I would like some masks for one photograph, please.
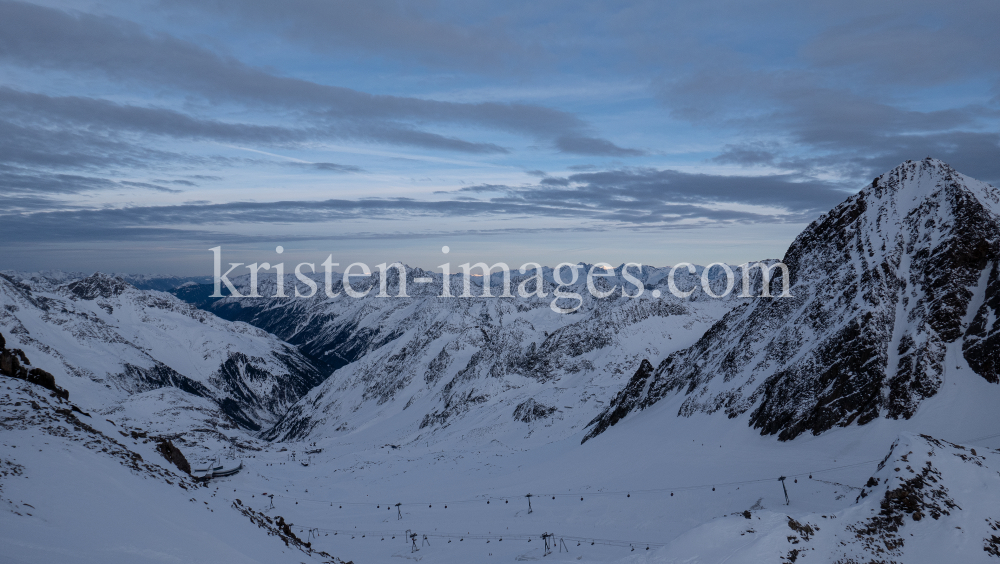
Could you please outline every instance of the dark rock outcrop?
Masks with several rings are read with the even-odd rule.
[[[36,368],[32,368],[27,375],[27,380],[32,383],[54,391],[58,389],[56,385],[54,376],[49,372]]]
[[[132,286],[121,277],[104,274],[98,272],[89,277],[83,279],[72,283],[67,286],[68,290],[78,297],[87,300],[93,300],[99,297],[108,298],[119,296]]]
[[[589,439],[602,433],[627,415],[630,411],[636,407],[643,398],[643,393],[645,389],[645,384],[655,369],[648,359],[643,359],[638,369],[624,389],[613,398],[608,408],[603,412],[599,418],[591,422],[592,428],[581,442],[585,442]]]
[[[513,414],[514,419],[526,423],[547,418],[559,410],[552,406],[547,406],[537,402],[532,398],[527,399],[516,407]]]
[[[157,451],[169,462],[186,474],[190,474],[191,470],[190,465],[182,453],[170,440],[161,437],[157,439]]]
[[[69,392],[56,385],[54,376],[50,373],[39,368],[32,368],[24,352],[19,349],[7,350],[5,338],[0,333],[0,374],[24,380],[55,392],[56,396],[65,400],[69,399]]]

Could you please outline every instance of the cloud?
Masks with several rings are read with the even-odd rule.
[[[42,127],[81,130],[89,136],[103,135],[109,143],[116,134],[131,133],[189,139],[200,139],[242,144],[293,145],[316,139],[350,139],[470,153],[508,153],[505,148],[489,143],[476,143],[418,130],[404,124],[388,123],[356,123],[350,122],[298,128],[222,122],[217,120],[196,118],[175,110],[127,105],[99,99],[71,96],[57,97],[0,87],[0,109],[9,121],[17,121],[25,131]]]
[[[646,154],[645,152],[637,149],[624,148],[620,147],[609,141],[597,138],[581,136],[562,136],[557,138],[555,143],[557,148],[562,152],[590,156],[610,156],[615,157],[638,156]]]
[[[109,240],[124,236],[131,240],[158,240],[169,237],[197,240],[239,240],[226,226],[263,224],[288,225],[363,219],[414,220],[425,225],[437,225],[426,221],[441,217],[468,220],[475,218],[556,218],[586,220],[592,225],[637,225],[663,228],[680,225],[723,223],[805,223],[850,195],[835,185],[788,175],[760,177],[703,175],[653,169],[624,169],[570,175],[564,182],[531,186],[482,185],[467,187],[448,194],[451,198],[431,201],[400,198],[333,199],[320,201],[238,202],[215,204],[195,200],[182,205],[146,206],[100,209],[68,209],[0,216],[14,241]],[[469,198],[469,194],[493,194],[487,199]],[[755,211],[771,208],[776,211]]]
[[[1000,4],[988,1],[977,1],[956,5],[932,3],[910,6],[904,10],[887,9],[876,6],[869,7],[878,15],[860,13],[838,25],[833,25],[812,37],[804,46],[802,52],[805,59],[817,67],[835,71],[845,71],[874,80],[923,87],[980,76],[995,80],[1000,64],[995,54],[1000,51],[1000,40],[995,31],[995,22],[1000,20]]]
[[[0,163],[21,166],[80,169],[117,167],[130,168],[146,168],[152,163],[186,162],[207,161],[207,159],[147,147],[83,128],[76,129],[40,127],[36,125],[15,123],[0,117]]]
[[[734,204],[784,209],[790,214],[806,214],[826,211],[847,198],[851,192],[842,186],[795,175],[743,176],[729,176],[686,173],[667,169],[634,168],[573,174],[565,178],[545,178],[537,186],[517,187],[498,185],[479,185],[460,188],[459,193],[506,193],[504,201],[529,203],[554,207],[560,206],[615,210],[652,217],[660,214],[666,216],[681,208],[671,207],[680,204],[700,206]]]
[[[54,173],[9,166],[0,164],[0,186],[3,186],[5,195],[18,194],[76,194],[88,191],[112,189],[119,187],[114,181],[103,178],[71,174]]]
[[[750,142],[735,144],[729,144],[725,145],[721,153],[712,159],[715,162],[730,164],[736,164],[744,166],[763,165],[768,165],[773,164],[777,156],[776,151],[778,147],[776,143]]]
[[[199,186],[195,183],[187,180],[176,179],[172,180],[158,179],[154,179],[153,182],[179,185],[190,187],[195,187]]]
[[[541,185],[552,186],[567,186],[570,184],[570,180],[565,178],[551,177],[547,177],[540,180],[539,182]]]
[[[377,123],[359,123],[350,122],[338,124],[332,128],[335,136],[377,143],[385,143],[459,152],[474,154],[503,154],[510,153],[507,149],[492,143],[477,143],[412,128],[406,125]]]
[[[350,173],[363,172],[363,170],[359,167],[351,165],[343,165],[334,163],[324,162],[307,163],[299,162],[289,162],[289,166],[304,168],[320,171],[344,173]]]
[[[802,174],[835,173],[847,178],[859,179],[879,174],[905,160],[933,156],[950,162],[970,174],[991,182],[1000,178],[1000,169],[995,159],[998,136],[991,130],[998,116],[997,112],[979,105],[967,105],[944,109],[917,110],[900,107],[880,99],[873,93],[858,93],[844,87],[826,84],[826,77],[814,72],[755,71],[735,67],[694,74],[664,86],[663,99],[676,116],[700,125],[733,129],[754,140],[725,145],[714,161],[745,166],[765,165],[783,168]],[[966,156],[972,153],[988,158],[972,160]]]
[[[182,190],[173,189],[154,184],[142,182],[128,181],[119,181],[119,184],[126,187],[150,189],[156,191],[168,193],[182,193]]]
[[[6,87],[0,87],[0,107],[8,120],[17,117],[23,122],[60,127],[73,126],[85,127],[92,131],[96,128],[103,132],[118,132],[123,131],[192,139],[209,139],[234,142],[287,143],[317,137],[316,132],[297,130],[281,127],[226,123],[214,120],[198,119],[170,109],[142,107],[117,103],[105,100],[74,96],[53,96],[16,90]]]
[[[311,114],[311,120],[339,126],[343,132],[363,132],[380,142],[418,143],[433,147],[474,152],[506,152],[491,143],[469,143],[418,130],[400,122],[414,121],[482,127],[550,140],[563,152],[623,156],[642,154],[634,150],[621,148],[600,139],[582,136],[588,126],[571,113],[531,104],[490,102],[458,103],[388,95],[375,95],[352,89],[281,76],[243,63],[233,57],[223,56],[165,33],[148,33],[135,23],[108,16],[74,13],[24,3],[0,0],[0,60],[24,67],[100,74],[117,82],[198,94],[211,102],[263,105]],[[280,135],[281,131],[260,126],[228,127],[224,124],[185,123],[190,127],[206,127],[218,134],[234,134],[233,127],[241,134]],[[139,112],[135,119],[156,120],[155,112]],[[104,107],[114,119],[119,109]]]
[[[0,164],[0,184],[3,188],[4,197],[15,197],[20,198],[26,195],[68,195],[99,191],[141,189],[176,194],[184,191],[148,182],[122,180],[118,181],[97,176],[59,173]],[[55,200],[38,200],[55,204]]]
[[[730,0],[714,4],[571,2],[520,4],[376,1],[350,4],[312,0],[271,4],[258,0],[160,0],[139,9],[116,2],[91,5],[107,15],[0,0],[0,102],[0,217],[7,241],[243,240],[241,233],[311,232],[306,223],[348,220],[375,233],[400,223],[421,229],[548,218],[595,228],[669,229],[694,225],[806,222],[841,201],[856,187],[907,159],[938,156],[970,176],[997,183],[1000,176],[1000,37],[994,30],[1000,4],[976,0],[953,7],[933,0],[844,1],[835,5],[782,1],[761,6]],[[228,202],[224,191],[243,187],[253,165],[307,176],[366,173],[351,180],[378,195],[398,193],[393,179],[411,177],[473,186],[426,196],[432,184],[405,187],[416,199],[379,198],[272,202]],[[415,159],[356,147],[360,144],[397,146],[477,156],[475,160]],[[220,146],[291,156],[306,162],[218,156]],[[683,172],[721,165],[762,169],[729,176]],[[139,204],[111,209],[83,209],[123,199]],[[145,204],[153,200],[188,203],[158,207]],[[624,167],[625,158],[656,167]]]
[[[491,71],[519,66],[542,55],[540,49],[523,45],[500,32],[498,22],[487,24],[457,24],[444,20],[460,6],[439,5],[432,3],[402,3],[391,0],[371,0],[353,3],[333,3],[320,0],[288,0],[279,4],[260,0],[242,1],[222,0],[202,1],[180,0],[166,6],[175,9],[182,6],[193,10],[200,18],[205,11],[241,28],[251,26],[258,32],[264,31],[279,35],[287,41],[305,45],[317,53],[326,55],[356,52],[431,66],[441,66],[474,72]]]
[[[0,196],[0,208],[6,213],[16,212],[17,213],[34,211],[49,210],[60,204],[50,198],[32,195],[4,194]]]

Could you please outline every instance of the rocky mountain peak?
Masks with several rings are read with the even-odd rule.
[[[908,161],[874,179],[871,187],[867,187],[860,192],[866,200],[891,198],[901,203],[917,204],[922,199],[943,188],[950,188],[969,192],[985,204],[998,211],[995,206],[1000,205],[1000,191],[988,184],[965,176],[943,161],[929,157],[920,161]]]
[[[75,295],[83,299],[92,300],[99,297],[108,298],[119,296],[132,286],[121,277],[98,272],[90,276],[67,285],[67,289]]]
[[[886,173],[804,229],[783,257],[792,274],[792,298],[761,298],[726,315],[693,346],[665,358],[649,376],[637,374],[593,423],[588,438],[600,433],[633,410],[641,410],[666,397],[684,394],[679,416],[723,410],[732,418],[750,412],[749,423],[765,434],[776,434],[785,441],[807,431],[817,434],[836,426],[867,423],[879,417],[912,418],[922,401],[939,393],[946,371],[968,369],[992,383],[1000,382],[1000,365],[991,354],[1000,344],[1000,205],[1000,190],[961,174],[939,160],[908,161]],[[945,366],[945,356],[954,347],[966,366]]]

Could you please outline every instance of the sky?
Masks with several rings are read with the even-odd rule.
[[[801,229],[879,175],[908,159],[941,158],[966,175],[998,185],[1000,174],[1000,2],[989,1],[687,2],[483,2],[291,0],[111,0],[31,3],[0,0],[0,269],[212,275],[214,246],[222,246],[224,262],[388,262],[433,269],[444,262],[596,262],[664,265],[780,258]]]

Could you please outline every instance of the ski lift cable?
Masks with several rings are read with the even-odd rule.
[[[503,539],[518,540],[541,539],[543,535],[521,533],[507,534],[497,534],[433,532],[419,534],[431,538],[485,540],[499,540]],[[388,530],[334,529],[301,524],[296,524],[291,527],[301,531],[316,531],[326,533],[361,535],[382,538],[386,536],[406,537],[406,533],[413,530]],[[624,546],[637,545],[663,547],[669,544],[664,542],[651,542],[564,535],[545,533],[554,537],[571,541],[588,542],[612,546]]]
[[[385,536],[406,538],[406,534],[413,531],[412,529],[403,530],[385,529],[381,530],[339,529],[320,527],[299,523],[301,524],[290,524],[291,528],[304,534],[308,531],[338,534],[367,537],[365,536],[384,538]],[[484,540],[500,540],[504,539],[528,541],[543,538],[540,534],[510,533],[495,534],[435,532],[422,533],[423,537],[434,538]],[[654,547],[663,547],[669,544],[665,542],[652,542],[565,535],[545,533],[557,538],[583,543],[587,542],[608,546],[627,547],[633,545],[640,545]],[[225,496],[219,496],[232,504],[235,501]]]
[[[695,485],[614,491],[572,491],[534,494],[534,497],[553,496],[561,497],[570,496],[612,496],[627,495],[633,493],[642,494],[663,493],[745,485],[759,483],[773,482],[776,478],[770,477],[750,480],[723,482]],[[462,500],[412,501],[402,504],[407,505],[459,504],[480,503],[484,501],[513,499],[523,497],[519,495],[512,496],[489,496]],[[865,465],[879,462],[883,459],[873,459],[865,461],[810,471],[788,474],[787,477],[798,477],[822,473]],[[330,504],[357,506],[368,506],[373,502],[342,502],[334,500],[315,499],[277,494],[274,496],[297,501]],[[256,492],[256,490],[241,489],[237,491]]]
[[[742,481],[724,482],[695,485],[613,491],[569,491],[532,494],[534,497],[553,496],[563,497],[568,496],[590,496],[629,495],[633,493],[643,493],[647,494],[685,491],[771,482],[776,478],[770,477]],[[489,496],[456,500],[410,501],[402,504],[418,506],[422,504],[433,505],[464,504],[488,502],[494,500],[511,500],[524,496],[517,494],[508,496]],[[792,478],[808,476],[881,462],[884,459],[880,458],[848,464],[789,474],[785,476]],[[371,505],[371,501],[361,502],[356,502],[303,498],[275,493],[274,496],[297,501],[352,506],[366,506]],[[963,441],[967,443],[1000,436],[1000,434],[993,434]],[[242,491],[256,494],[256,490],[238,489]]]

